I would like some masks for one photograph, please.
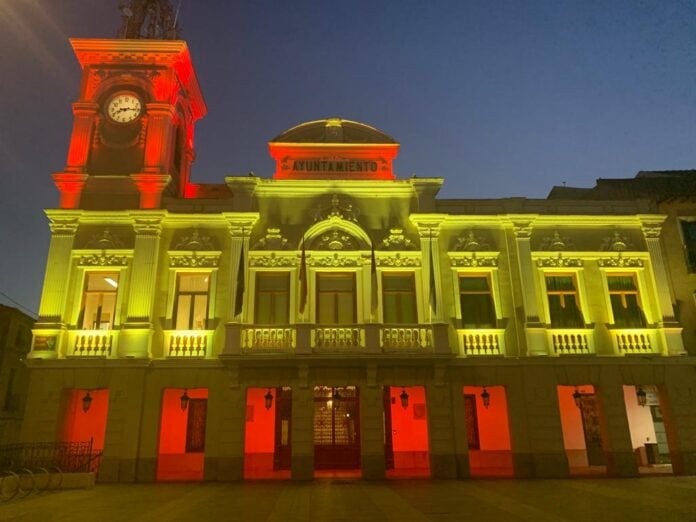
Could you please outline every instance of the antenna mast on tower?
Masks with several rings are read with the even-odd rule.
[[[178,24],[178,17],[181,1],[175,13],[169,0],[119,0],[118,6],[122,16],[122,24],[118,33],[118,37],[129,39],[160,39],[171,40],[180,39],[180,28]]]

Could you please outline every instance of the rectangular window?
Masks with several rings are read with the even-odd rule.
[[[462,327],[467,329],[478,328],[496,328],[496,315],[488,277],[484,276],[459,276],[459,291],[462,321]]]
[[[620,276],[607,276],[607,281],[611,305],[614,318],[614,326],[622,328],[643,328],[647,325],[643,312],[640,307],[639,300],[639,295],[635,279],[632,275],[624,275]]]
[[[383,274],[382,278],[383,302],[383,315],[384,323],[391,324],[414,324],[418,323],[415,290],[415,278],[413,273],[408,274]]]
[[[569,275],[560,276],[556,275],[554,276],[546,276],[546,285],[551,327],[561,328],[580,328],[584,327],[584,320],[579,305],[578,295],[573,276]]]
[[[174,313],[174,328],[177,330],[207,330],[208,301],[209,295],[209,274],[177,274],[177,280]]]
[[[289,323],[289,273],[285,272],[275,272],[263,273],[259,272],[256,275],[255,323],[262,325],[285,325]]]
[[[83,330],[108,330],[113,328],[115,315],[116,299],[117,297],[119,273],[93,272],[86,274],[84,291],[82,300],[82,304],[78,324]]]
[[[681,222],[684,244],[684,248],[687,268],[690,273],[696,272],[696,221],[683,221]]]
[[[349,273],[317,273],[317,316],[319,324],[356,324],[356,315],[355,274]]]

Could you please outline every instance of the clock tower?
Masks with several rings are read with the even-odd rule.
[[[134,23],[156,27],[138,8],[146,14],[157,14],[151,7],[159,2],[132,2],[129,7],[124,7],[124,39],[70,39],[71,44],[83,71],[79,99],[73,104],[74,122],[65,169],[52,175],[60,193],[60,208],[110,209],[129,208],[155,209],[160,207],[162,195],[184,197],[189,179],[191,165],[194,159],[194,125],[207,112],[186,41],[165,38],[177,35],[174,29],[151,37],[146,33],[143,37]]]

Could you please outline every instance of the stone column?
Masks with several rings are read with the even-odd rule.
[[[71,173],[82,173],[86,172],[95,124],[98,122],[98,117],[99,105],[92,102],[77,102],[73,104],[74,120],[72,134],[67,159],[66,172]]]
[[[293,389],[292,419],[291,426],[291,475],[293,480],[311,480],[314,476],[314,413],[313,388],[305,383]]]
[[[457,464],[452,416],[452,403],[449,387],[443,384],[426,385],[428,421],[430,448],[430,467],[432,479],[448,479],[457,477]]]
[[[527,346],[527,354],[532,355],[548,355],[546,331],[539,317],[537,289],[534,278],[534,269],[530,243],[533,221],[527,220],[512,220],[512,224],[515,240],[517,259],[519,269],[525,316],[525,335]]]
[[[153,332],[153,313],[154,299],[158,269],[159,251],[161,231],[161,222],[165,215],[165,211],[151,212],[135,212],[131,214],[134,220],[135,244],[130,280],[126,322],[123,326],[119,342],[119,357],[128,357],[145,358],[149,357]]]
[[[509,415],[514,468],[516,477],[557,478],[568,477],[569,469],[564,446],[556,384],[553,372],[548,368],[527,366],[523,368],[524,374],[509,382],[507,389],[508,393]]]
[[[66,327],[65,311],[67,295],[67,284],[70,279],[72,264],[71,256],[81,211],[49,210],[47,214],[52,235],[48,254],[41,301],[38,314],[39,318],[33,328],[34,339],[32,352],[28,354],[30,358],[55,358],[61,355],[65,355],[62,345]]]
[[[661,335],[663,346],[663,353],[670,355],[686,355],[682,337],[682,328],[676,320],[670,291],[671,287],[663,255],[660,237],[664,218],[660,216],[641,216],[642,228],[649,254],[654,274],[660,309]]]
[[[602,429],[602,440],[607,466],[607,472],[608,476],[627,477],[638,475],[638,467],[632,444],[623,390],[623,386],[619,377],[613,375],[604,375],[600,385],[597,387],[596,394],[600,416],[600,425]]]
[[[383,479],[385,475],[384,421],[383,412],[383,388],[376,384],[360,387],[361,446],[362,474],[364,479]]]

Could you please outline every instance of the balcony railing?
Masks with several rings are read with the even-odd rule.
[[[68,339],[70,351],[70,355],[77,357],[110,357],[116,351],[118,331],[110,330],[75,330],[70,332]]]
[[[429,327],[424,327],[413,325],[383,325],[380,329],[380,345],[383,351],[426,350],[433,348],[433,342],[432,329]]]
[[[614,346],[615,352],[621,355],[632,354],[652,354],[658,352],[658,347],[656,331],[652,329],[610,329],[611,334]]]
[[[592,329],[554,329],[552,328],[547,330],[548,345],[553,351],[553,355],[568,355],[591,354],[595,353],[594,338],[594,334]]]
[[[166,330],[164,334],[165,349],[168,357],[177,358],[205,358],[209,353],[209,349],[212,344],[212,339],[213,331],[209,330]]]
[[[296,328],[288,326],[255,326],[242,329],[242,350],[248,350],[271,351],[290,351],[294,349],[296,345]]]
[[[365,330],[363,326],[359,325],[348,325],[344,326],[330,325],[321,326],[317,325],[312,331],[311,336],[311,344],[313,348],[320,349],[346,349],[365,348]]]
[[[458,329],[457,332],[460,355],[467,356],[482,356],[505,355],[505,329]]]

